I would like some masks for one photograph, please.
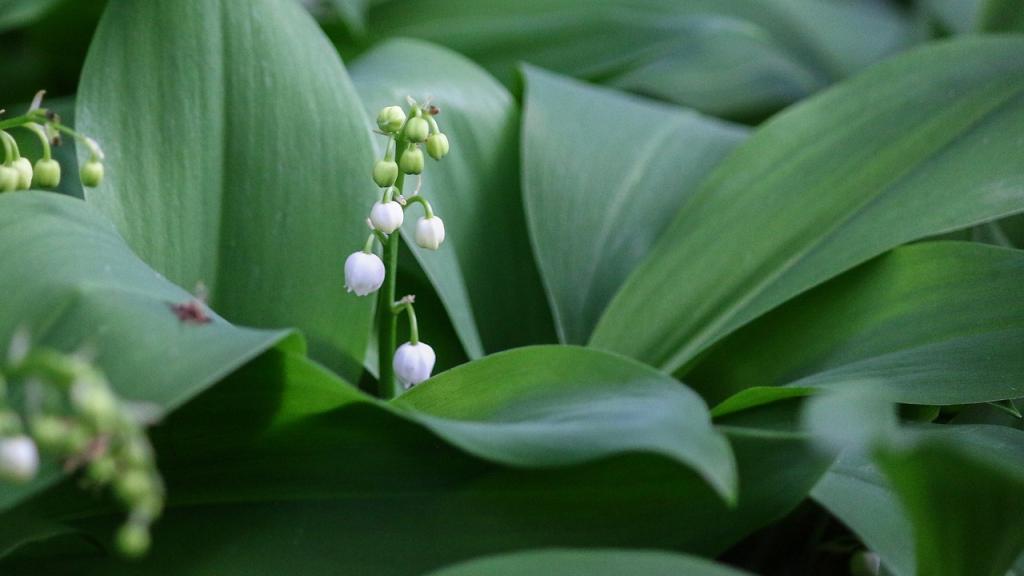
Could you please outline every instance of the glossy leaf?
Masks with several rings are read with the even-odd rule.
[[[106,153],[107,177],[102,186],[87,193],[86,200],[108,216],[142,258],[177,284],[191,288],[201,281],[208,288],[213,306],[234,322],[267,327],[296,326],[308,336],[313,355],[353,378],[358,376],[371,320],[372,299],[359,299],[343,290],[344,257],[366,242],[365,203],[374,187],[368,176],[372,149],[362,107],[338,57],[313,20],[297,3],[268,0],[175,0],[155,3],[120,0],[111,2],[98,29],[85,67],[77,103],[79,128],[100,141]]]
[[[786,64],[745,67],[740,83],[764,85],[769,102],[739,101],[736,108],[722,108],[722,102],[713,103],[714,109],[732,116],[748,114],[753,109],[763,110],[778,101],[778,89],[772,90],[767,84],[800,85],[811,75],[817,86],[874,61],[904,45],[907,27],[898,13],[880,4],[779,0],[756,2],[741,0],[648,0],[640,3],[623,0],[604,0],[587,4],[585,11],[574,0],[404,0],[375,4],[369,12],[368,27],[372,35],[383,37],[410,36],[441,43],[478,61],[505,83],[513,83],[516,67],[521,61],[586,79],[601,80],[657,64],[660,59],[671,58],[673,73],[693,76],[712,69],[719,73],[737,60],[736,52],[742,52],[747,61],[765,62],[764,49],[785,58]],[[716,48],[672,53],[682,37],[712,37]],[[743,42],[723,52],[724,38],[734,38],[737,25],[748,29],[761,39],[757,42]],[[671,95],[676,103],[713,102],[707,95],[697,99],[693,92]],[[756,76],[765,72],[772,74],[767,80]]]
[[[28,329],[34,344],[64,351],[94,350],[96,364],[104,371],[117,393],[130,400],[151,402],[167,413],[279,341],[286,333],[235,328],[211,311],[212,323],[192,324],[181,322],[170,306],[192,300],[192,295],[173,285],[142,263],[128,248],[112,227],[82,201],[50,193],[22,192],[0,196],[0,267],[5,271],[0,280],[5,305],[0,313],[0,349],[4,350],[18,328]],[[0,483],[0,510],[7,510],[18,501],[52,483],[60,476],[54,468],[26,487]]]
[[[474,560],[433,572],[429,576],[477,576],[484,574],[491,576],[516,576],[527,574],[538,576],[568,576],[585,574],[589,576],[620,576],[624,574],[643,574],[649,576],[739,576],[744,573],[701,558],[661,552],[612,550],[555,549],[551,550],[523,552]]]
[[[1024,171],[1015,159],[1020,151],[1017,132],[1009,127],[1024,121],[1024,61],[1014,56],[1024,50],[1024,39],[1006,37],[962,40],[935,45],[892,59],[773,118],[725,160],[686,205],[610,304],[590,340],[594,346],[626,354],[667,370],[683,370],[715,342],[794,296],[890,248],[921,237],[963,227],[1024,210]]]
[[[407,94],[421,99],[429,95],[442,112],[437,121],[451,142],[451,152],[440,163],[428,159],[422,182],[422,192],[446,224],[445,245],[438,251],[424,250],[411,241],[421,207],[408,210],[403,233],[408,247],[435,286],[470,358],[516,346],[553,341],[551,321],[535,266],[531,259],[520,194],[517,157],[519,113],[516,103],[506,89],[476,65],[453,52],[422,42],[404,40],[389,42],[364,55],[352,65],[353,82],[365,102],[367,112],[373,119],[383,105],[404,104]],[[407,186],[416,186],[416,177],[406,178]],[[364,203],[368,207],[375,200],[369,193]]]
[[[964,404],[1024,397],[1024,359],[1020,346],[1024,333],[1024,253],[975,243],[933,242],[900,248],[826,283],[780,307],[726,339],[701,361],[688,378],[712,404],[750,387],[781,386],[796,388],[858,388],[894,402],[935,405]],[[792,396],[792,388],[777,393]]]
[[[644,101],[532,68],[526,69],[523,159],[524,196],[529,227],[560,337],[564,343],[585,343],[600,315],[620,285],[656,241],[678,207],[685,204],[703,178],[746,135],[744,129],[688,111]]]

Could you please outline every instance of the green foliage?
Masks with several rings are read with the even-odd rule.
[[[52,106],[106,151],[102,184],[85,192],[67,177],[60,193],[21,191],[0,194],[0,352],[25,328],[34,347],[76,354],[106,375],[120,400],[151,403],[162,420],[149,430],[168,499],[148,556],[133,564],[116,557],[115,527],[125,520],[114,499],[81,491],[81,475],[50,456],[27,485],[0,483],[0,572],[6,574],[552,574],[847,574],[854,554],[876,554],[886,575],[1001,576],[1024,566],[1024,431],[1015,400],[1024,397],[1024,172],[1020,129],[1024,122],[1024,37],[999,33],[1020,30],[1020,0],[942,1],[740,0],[405,0],[308,2],[309,12],[290,0],[111,0],[92,39],[77,94]],[[450,148],[442,164],[425,157],[424,178],[405,176],[404,195],[419,187],[445,219],[448,239],[438,252],[420,249],[407,216],[397,296],[415,292],[420,336],[437,351],[440,373],[390,402],[374,398],[378,347],[371,303],[344,293],[343,258],[366,242],[365,214],[382,193],[370,175],[383,150],[374,132],[379,109],[408,97],[438,105]],[[56,78],[65,93],[69,76],[39,62],[28,72],[6,64],[65,19],[80,22],[66,46],[90,37],[95,3],[8,2],[0,2],[1,101],[15,115],[41,78]],[[75,175],[90,153],[82,146],[55,149],[64,174]],[[27,157],[39,157],[31,140],[18,136]],[[9,392],[22,404],[22,383],[12,380]]]

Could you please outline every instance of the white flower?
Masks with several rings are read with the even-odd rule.
[[[352,254],[345,261],[345,284],[348,292],[354,292],[359,296],[367,295],[378,290],[383,283],[385,275],[384,265],[380,258],[374,254],[360,251]]]
[[[440,217],[422,217],[418,220],[415,235],[416,244],[423,248],[433,250],[437,250],[444,240],[445,236],[445,232],[444,225]]]
[[[422,342],[416,343],[407,342],[403,344],[396,350],[393,361],[393,366],[395,373],[406,389],[410,388],[429,378],[433,369],[436,358],[435,353],[430,346]]]
[[[395,201],[390,201],[385,203],[375,202],[370,213],[370,220],[374,228],[386,234],[390,234],[401,227],[404,221],[404,212],[401,205]]]
[[[29,481],[35,476],[39,465],[39,456],[35,443],[28,437],[23,435],[9,438],[0,439],[0,478],[21,482]]]

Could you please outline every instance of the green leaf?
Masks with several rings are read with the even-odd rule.
[[[854,388],[873,391],[878,396],[894,402],[935,405],[966,404],[1024,397],[1024,359],[1020,346],[1024,332],[1024,253],[975,243],[933,242],[903,247],[840,276],[791,301],[730,336],[709,353],[687,377],[712,404],[750,387],[785,386],[801,389]],[[782,395],[792,395],[792,390],[778,390]]]
[[[171,309],[171,305],[190,301],[193,297],[152,271],[131,252],[113,228],[82,201],[51,193],[22,192],[0,196],[0,266],[5,272],[0,278],[0,293],[4,294],[4,306],[0,312],[0,349],[4,350],[18,328],[28,329],[34,344],[64,351],[90,350],[115,389],[125,399],[154,403],[166,414],[282,339],[287,333],[235,328],[210,311],[212,321],[207,324],[183,324]],[[25,497],[53,483],[60,475],[54,467],[34,482],[23,487],[0,483],[0,510],[6,510]]]
[[[31,23],[43,17],[62,0],[0,0],[0,34]]]
[[[912,435],[909,443],[888,448],[881,453],[879,462],[906,510],[913,526],[918,573],[940,576],[1004,576],[1024,550],[1024,432],[1000,426],[949,426],[923,430]]]
[[[599,81],[671,60],[671,72],[679,77],[699,75],[710,69],[719,74],[738,59],[740,50],[747,60],[766,64],[743,68],[740,84],[765,86],[764,93],[769,101],[738,100],[736,109],[722,106],[732,95],[722,91],[723,102],[716,102],[696,87],[684,94],[668,94],[676,102],[692,105],[702,101],[731,116],[740,116],[771,107],[788,88],[768,88],[768,82],[787,86],[816,87],[880,59],[903,45],[908,28],[899,13],[880,4],[781,0],[754,2],[742,0],[654,0],[638,3],[628,0],[605,0],[588,4],[583,10],[576,0],[408,0],[382,3],[371,7],[368,19],[369,34],[379,37],[416,37],[443,44],[479,62],[506,84],[514,83],[517,64],[525,62],[565,74]],[[693,51],[676,50],[682,37],[712,38],[710,49],[695,41]],[[736,27],[743,27],[760,38],[754,42],[736,37]],[[787,63],[772,63],[762,54],[766,49],[784,59]],[[736,47],[724,49],[726,39],[741,39]],[[734,90],[735,82],[716,85],[725,90]],[[772,75],[767,81],[756,76],[767,72]],[[790,92],[795,99],[805,95],[801,92]]]
[[[99,141],[107,154],[107,177],[102,186],[85,194],[88,201],[110,218],[141,257],[175,283],[190,288],[200,281],[208,288],[213,306],[231,321],[265,327],[296,326],[308,336],[313,355],[355,380],[360,371],[371,319],[372,299],[354,297],[343,289],[344,256],[362,246],[366,239],[365,210],[373,185],[368,176],[372,150],[361,104],[335,51],[306,12],[297,3],[268,0],[178,0],[158,2],[111,1],[93,40],[78,96],[78,127]]]
[[[53,540],[42,561],[30,549],[3,560],[4,574],[37,573],[114,574],[144,571],[148,574],[219,573],[243,570],[248,574],[321,573],[341,570],[384,575],[418,573],[472,557],[534,547],[566,546],[651,547],[715,555],[758,528],[784,515],[803,499],[830,461],[811,449],[805,435],[755,428],[733,420],[726,431],[736,449],[741,491],[737,506],[730,508],[699,473],[661,448],[671,441],[682,444],[692,441],[674,433],[692,424],[665,424],[662,433],[624,431],[629,440],[609,440],[603,455],[583,464],[563,447],[572,438],[585,442],[585,426],[602,435],[601,417],[631,409],[630,391],[660,390],[666,377],[607,355],[574,348],[548,347],[511,351],[470,364],[421,385],[421,399],[408,395],[422,412],[413,412],[404,400],[398,410],[384,409],[296,354],[274,349],[179,411],[153,433],[161,468],[168,482],[169,508],[157,526],[155,550],[142,564],[124,565],[95,548],[80,550],[80,535]],[[623,408],[606,400],[583,416],[586,406],[566,399],[552,404],[546,415],[535,404],[558,393],[556,389],[526,391],[519,402],[505,402],[502,414],[494,413],[504,378],[485,383],[500,390],[480,396],[491,405],[477,408],[479,438],[518,436],[522,449],[510,453],[531,454],[540,468],[526,467],[501,454],[505,447],[477,445],[472,456],[441,439],[468,435],[466,422],[441,417],[467,415],[472,398],[449,395],[446,390],[464,391],[466,371],[513,365],[525,373],[544,358],[560,360],[556,369],[634,373],[615,394]],[[57,498],[24,511],[66,520],[90,542],[107,544],[113,520],[96,507]],[[667,402],[686,388],[664,382]],[[578,427],[553,425],[559,415],[572,415]],[[548,454],[537,451],[536,438],[553,438]],[[493,455],[516,464],[511,467],[484,461]],[[501,418],[523,415],[516,430]],[[533,425],[554,433],[530,438]],[[598,399],[611,393],[595,390]]]
[[[979,19],[979,27],[982,31],[991,32],[1013,32],[1017,33],[1024,32],[1024,0],[982,0],[981,13]]]
[[[572,575],[603,576],[620,576],[624,574],[643,574],[649,576],[739,576],[745,573],[700,558],[662,552],[642,551],[575,549],[556,549],[554,550],[530,551],[473,560],[454,566],[431,572],[429,576],[477,576],[484,574],[491,576],[519,576],[525,574],[537,576],[568,576]]]
[[[531,260],[520,195],[517,158],[519,118],[518,107],[506,89],[475,64],[448,50],[421,42],[402,40],[388,42],[361,57],[352,67],[352,78],[372,118],[383,105],[403,104],[408,94],[420,99],[428,94],[441,110],[438,123],[451,142],[451,152],[441,163],[429,160],[422,179],[422,193],[444,220],[447,232],[444,247],[436,252],[420,248],[411,241],[419,215],[419,207],[408,211],[403,233],[409,247],[437,290],[470,357],[517,346],[555,340],[538,273]],[[369,193],[364,203],[367,210],[375,199]],[[406,185],[415,187],[417,179],[409,177]]]
[[[526,83],[523,156],[524,192],[528,223],[561,341],[584,344],[608,302],[642,257],[650,249],[679,206],[684,205],[699,183],[744,137],[743,129],[687,111],[641,100],[584,84],[530,67],[525,71]]]
[[[451,443],[490,460],[517,466],[548,466],[581,463],[616,453],[639,451],[661,454],[691,466],[728,500],[735,495],[735,465],[726,439],[712,430],[707,409],[698,396],[669,377],[639,363],[584,348],[554,346],[523,348],[499,354],[445,372],[396,399],[395,404],[415,411],[414,416]]]
[[[675,220],[609,305],[590,340],[593,346],[626,354],[669,371],[683,370],[715,342],[789,299],[866,260],[900,244],[1024,210],[1024,174],[1018,161],[1018,133],[1011,128],[1024,120],[1024,61],[1016,57],[1024,48],[1024,39],[1006,38],[967,39],[933,45],[893,59],[773,118],[728,157],[680,210]]]

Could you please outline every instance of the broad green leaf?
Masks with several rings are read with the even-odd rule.
[[[0,33],[6,32],[12,29],[29,24],[44,16],[62,0],[0,0]]]
[[[719,73],[736,60],[735,51],[742,50],[748,60],[763,62],[770,65],[745,67],[743,84],[768,84],[755,76],[766,71],[774,75],[769,82],[803,85],[811,75],[815,87],[883,57],[905,44],[906,25],[899,13],[880,4],[783,0],[756,1],[744,0],[603,0],[588,3],[584,9],[574,0],[406,0],[380,3],[372,6],[368,16],[369,34],[380,37],[412,36],[444,44],[477,61],[508,85],[514,82],[517,64],[524,62],[585,79],[602,80],[654,64],[660,59],[671,57],[673,73],[693,76],[712,69]],[[778,100],[778,91],[764,88],[772,102],[739,101],[736,109],[727,109],[717,102],[713,108],[731,116],[748,114],[751,105],[762,110]],[[691,36],[715,37],[716,48],[670,53],[681,39]],[[756,31],[761,42],[742,42],[730,51],[723,51],[724,38],[735,38],[736,23]],[[768,63],[762,54],[766,48],[787,60],[782,66]],[[680,94],[673,101],[693,105],[692,94]],[[732,90],[733,83],[721,86]],[[726,20],[734,24],[720,26]]]
[[[896,576],[913,576],[915,563],[913,536],[911,525],[888,481],[871,459],[862,453],[851,451],[843,454],[815,486],[811,493],[812,497],[858,536],[868,549],[878,554],[886,568]]]
[[[364,55],[352,65],[353,80],[372,118],[383,105],[404,104],[407,95],[421,100],[428,96],[442,110],[437,122],[450,139],[451,151],[440,163],[428,158],[421,191],[445,223],[447,240],[439,251],[422,250],[411,241],[420,212],[418,205],[408,210],[403,233],[413,254],[436,288],[470,357],[512,347],[555,340],[538,273],[531,259],[519,189],[518,160],[519,109],[507,90],[475,64],[448,50],[421,42],[403,40],[389,42]],[[378,198],[368,192],[362,204],[368,208]],[[417,178],[409,176],[406,187],[416,187]]]
[[[682,25],[679,36],[652,47],[648,56],[633,63],[630,67],[603,80],[605,84],[692,108],[717,116],[745,119],[758,119],[808,96],[824,87],[826,82],[815,71],[796,59],[765,30],[747,21],[716,17],[706,18],[694,17]]]
[[[171,499],[169,509],[157,527],[154,551],[142,564],[124,565],[96,548],[81,550],[81,542],[107,543],[113,520],[96,508],[70,507],[65,499],[37,503],[29,511],[68,520],[86,539],[64,537],[6,558],[1,565],[4,573],[145,574],[256,574],[348,572],[386,575],[420,573],[477,556],[538,547],[648,547],[716,555],[754,530],[784,515],[803,499],[828,464],[799,434],[757,429],[732,421],[727,433],[736,449],[741,490],[737,507],[730,508],[700,474],[659,450],[670,435],[632,434],[637,448],[588,462],[553,466],[550,454],[537,458],[544,468],[496,465],[455,448],[440,438],[466,433],[465,421],[441,419],[440,414],[460,415],[471,398],[452,397],[450,405],[440,403],[447,389],[464,391],[466,384],[455,370],[422,385],[423,403],[431,399],[431,417],[402,405],[398,411],[383,409],[297,355],[274,349],[172,416],[153,433]],[[532,358],[555,355],[601,358],[592,369],[606,368],[617,359],[581,349],[548,347],[511,351],[461,367],[462,372],[486,363],[512,364],[529,373]],[[571,413],[585,426],[581,405],[564,401],[552,405],[550,415],[532,413],[534,423]],[[563,439],[583,434],[567,427],[550,435],[555,456]],[[505,411],[527,415],[538,394],[533,393]],[[618,393],[623,402],[642,383],[630,381]],[[605,404],[593,412],[592,422],[620,408]],[[509,424],[495,421],[494,434],[509,435]],[[502,378],[486,383],[500,389]],[[489,435],[481,420],[480,436]]]
[[[905,509],[913,527],[918,573],[940,576],[1004,576],[1024,550],[1024,432],[1000,426],[946,426],[916,431],[906,444],[886,448],[880,456],[880,463]]]
[[[627,276],[655,242],[679,206],[684,205],[704,176],[745,137],[743,129],[687,111],[644,101],[531,68],[525,70],[526,84],[523,155],[524,196],[531,236],[562,342],[585,344],[600,315]]]
[[[1024,169],[1019,161],[1019,135],[1012,127],[1024,122],[1024,60],[1016,57],[1024,48],[1024,38],[970,38],[931,46],[894,58],[773,118],[728,157],[682,208],[662,237],[611,302],[590,340],[595,347],[621,352],[667,370],[683,370],[718,340],[791,298],[868,259],[905,242],[1024,211]]]
[[[1024,0],[982,0],[981,13],[979,19],[979,27],[982,31],[991,32],[1008,32],[1019,33],[1024,32]]]
[[[537,576],[620,576],[624,574],[642,574],[650,576],[739,576],[744,573],[701,558],[661,552],[646,551],[567,549],[529,551],[474,560],[433,572],[429,576],[477,576],[484,574],[491,576],[519,576],[526,574]]]
[[[86,200],[110,218],[141,257],[175,283],[190,288],[201,281],[209,291],[213,307],[234,322],[267,327],[296,326],[308,336],[313,355],[352,378],[358,376],[370,326],[372,300],[344,293],[343,259],[366,242],[366,200],[374,187],[369,175],[372,149],[360,102],[337,55],[308,14],[297,3],[268,0],[172,0],[161,2],[114,1],[109,4],[91,47],[78,96],[78,127],[98,140],[106,152],[107,177],[100,188],[86,192]]]
[[[1021,352],[1024,325],[1024,252],[974,243],[932,242],[902,247],[834,279],[776,309],[726,339],[699,362],[687,379],[712,404],[750,387],[785,386],[799,389],[850,388],[869,390],[890,401],[913,404],[944,405],[996,401],[1024,396],[1024,356]],[[793,395],[788,388],[777,393]]]
[[[981,10],[984,0],[924,0],[920,3],[924,11],[936,21],[944,29],[954,33],[961,34],[971,33],[977,29]]]
[[[192,324],[180,322],[170,305],[191,301],[192,295],[166,281],[136,257],[112,227],[82,201],[50,193],[21,192],[0,196],[0,288],[5,303],[0,313],[0,350],[4,350],[19,327],[28,330],[34,344],[66,351],[86,350],[95,353],[95,362],[109,378],[114,389],[126,399],[153,403],[167,413],[282,339],[286,333],[235,328],[212,312],[209,324]],[[60,475],[54,467],[26,487],[0,483],[0,510],[6,510],[23,498],[53,483]]]
[[[519,349],[495,355],[444,373],[398,398],[395,404],[415,410],[418,418],[446,440],[472,453],[515,466],[562,465],[589,461],[608,454],[640,450],[663,455],[685,463],[696,470],[726,498],[732,498],[735,488],[735,465],[726,439],[712,430],[707,409],[698,396],[669,377],[633,361],[582,348],[554,346]]]

